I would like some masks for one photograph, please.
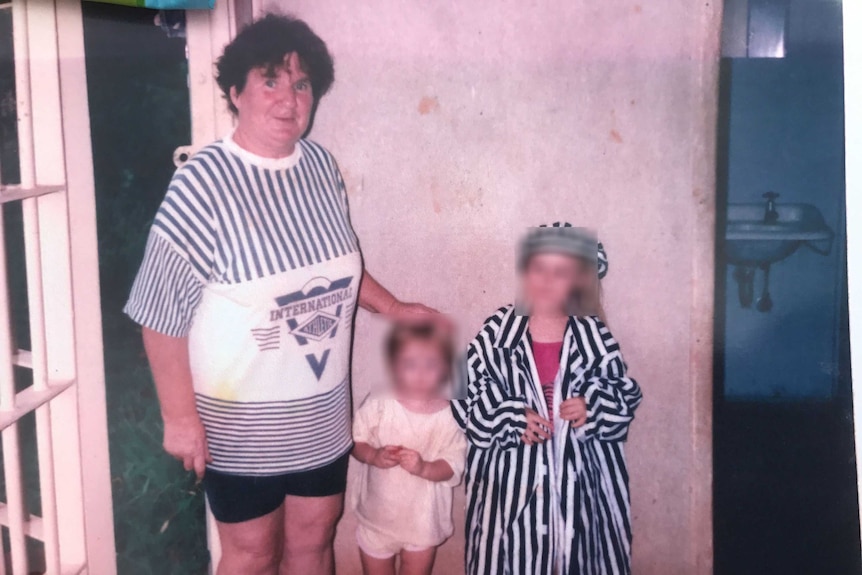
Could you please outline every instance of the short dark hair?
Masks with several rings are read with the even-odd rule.
[[[226,99],[231,112],[236,114],[237,110],[230,98],[230,89],[235,88],[239,94],[245,87],[248,74],[254,68],[265,68],[269,74],[283,65],[285,56],[295,52],[298,56],[302,69],[309,77],[315,102],[327,93],[334,81],[334,67],[332,58],[324,41],[302,20],[292,17],[270,13],[246,26],[225,48],[222,55],[216,62],[216,80]]]
[[[442,354],[448,369],[447,376],[450,371],[454,357],[454,345],[451,337],[447,331],[430,322],[408,323],[400,322],[393,325],[386,340],[385,352],[387,361],[390,366],[394,365],[400,353],[408,343],[417,341],[427,343],[434,344]]]

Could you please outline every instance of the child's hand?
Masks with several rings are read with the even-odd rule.
[[[580,427],[586,423],[587,415],[587,408],[585,399],[582,397],[573,397],[562,402],[560,406],[560,417],[571,422],[571,427],[576,428]]]
[[[527,422],[527,428],[522,436],[522,440],[525,444],[530,445],[540,444],[551,437],[551,423],[537,414],[535,411],[528,408],[525,411]]]
[[[403,448],[399,446],[393,446],[389,445],[377,449],[369,463],[379,468],[385,469],[394,467],[399,464],[399,454]]]
[[[400,465],[403,469],[416,476],[420,476],[423,474],[425,466],[425,462],[419,453],[411,449],[403,448],[398,455]]]

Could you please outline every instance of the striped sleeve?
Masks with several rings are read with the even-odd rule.
[[[129,299],[124,310],[136,323],[160,333],[174,337],[184,337],[188,334],[196,307],[201,299],[203,284],[193,272],[189,263],[170,243],[155,232],[151,231],[144,257],[131,291]]]
[[[137,275],[124,311],[134,321],[157,332],[174,337],[185,337],[188,333],[205,285],[212,273],[214,253],[214,233],[210,209],[201,192],[201,184],[188,176],[190,171],[178,171],[157,214],[150,232],[143,261]]]
[[[579,324],[580,337],[582,341],[588,341],[596,358],[594,366],[585,377],[583,386],[578,391],[584,398],[587,404],[587,421],[580,429],[578,435],[581,440],[596,438],[602,441],[626,441],[629,425],[634,417],[634,412],[642,400],[642,394],[638,384],[634,379],[627,377],[625,364],[618,344],[604,323],[597,318],[589,318]]]
[[[347,187],[342,174],[334,158],[330,154],[329,156],[330,168],[334,176],[337,188],[340,193],[340,199],[343,210],[349,221],[349,213],[350,213],[348,200]]]
[[[467,399],[453,402],[453,412],[457,421],[465,431],[469,442],[480,448],[487,449],[496,446],[504,449],[519,446],[522,435],[526,429],[526,398],[510,397],[503,382],[488,369],[484,356],[490,359],[493,354],[489,343],[480,336],[469,347],[467,357]]]

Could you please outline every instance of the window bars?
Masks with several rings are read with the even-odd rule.
[[[0,187],[0,206],[19,201],[22,209],[31,350],[13,349],[8,275],[2,217],[0,221],[0,434],[2,438],[6,501],[0,505],[0,523],[9,530],[9,546],[0,550],[0,574],[23,575],[30,573],[27,538],[44,543],[44,572],[50,575],[115,573],[103,375],[101,365],[101,332],[83,321],[100,323],[98,304],[98,268],[95,253],[95,224],[91,161],[87,128],[81,132],[81,119],[88,123],[85,74],[83,68],[83,29],[79,3],[38,0],[13,0],[11,6],[14,53],[20,184]],[[20,418],[34,412],[41,518],[30,514],[26,508],[19,429]],[[32,386],[17,390],[13,366],[32,371]],[[87,346],[97,352],[84,357],[81,350]],[[76,239],[71,236],[71,219],[76,222]]]

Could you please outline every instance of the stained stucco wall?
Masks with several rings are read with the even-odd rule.
[[[609,323],[646,395],[628,444],[633,502],[636,574],[708,573],[711,565],[710,449],[714,139],[719,1],[665,0],[659,3],[612,0],[505,0],[497,2],[289,0],[273,6],[306,19],[328,43],[336,59],[337,85],[321,104],[312,137],[333,150],[347,181],[354,225],[360,237],[368,268],[399,297],[423,301],[455,316],[465,341],[495,307],[514,298],[514,244],[525,226],[558,219],[597,228],[610,256],[610,272],[605,285]],[[354,367],[354,396],[360,399],[383,374],[380,358],[381,323],[363,312],[358,319]],[[339,574],[359,572],[350,514],[341,524],[337,546]],[[437,573],[461,572],[462,536],[460,531],[441,553]],[[457,524],[463,521],[463,497],[456,501]]]

